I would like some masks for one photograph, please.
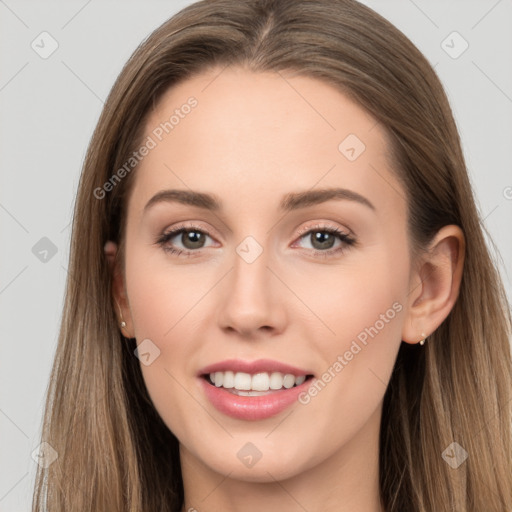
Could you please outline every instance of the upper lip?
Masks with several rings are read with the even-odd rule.
[[[304,369],[274,360],[266,359],[260,359],[252,361],[247,361],[239,359],[229,359],[215,363],[214,363],[203,368],[198,372],[198,376],[219,371],[220,372],[226,371],[241,372],[252,374],[263,372],[280,372],[284,374],[292,374],[296,376],[309,375],[314,374],[310,370]]]

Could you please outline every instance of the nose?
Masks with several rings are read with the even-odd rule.
[[[268,253],[264,250],[253,262],[235,253],[233,260],[233,268],[226,278],[219,305],[220,309],[218,318],[220,327],[226,331],[236,332],[245,338],[254,338],[274,335],[283,331],[286,319],[282,284],[269,267]]]

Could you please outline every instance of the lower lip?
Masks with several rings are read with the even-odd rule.
[[[313,380],[311,377],[306,380],[300,385],[287,389],[272,392],[267,395],[255,396],[241,396],[233,394],[222,387],[217,387],[211,384],[203,377],[199,377],[204,390],[207,397],[216,409],[227,415],[238,419],[247,420],[259,420],[268,418],[277,415],[298,400],[298,395],[307,389]]]

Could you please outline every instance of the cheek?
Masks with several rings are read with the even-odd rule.
[[[135,246],[126,261],[127,283],[127,291],[137,340],[149,338],[160,344],[169,344],[176,338],[175,334],[182,324],[186,324],[190,319],[189,314],[194,311],[198,302],[212,285],[207,284],[212,281],[211,271],[207,274],[204,267],[193,265],[181,265],[168,261],[163,250],[147,249]]]
[[[395,262],[391,264],[392,256],[382,249],[362,256],[352,265],[314,282],[321,287],[308,295],[308,304],[330,330],[322,329],[322,336],[316,336],[314,351],[321,354],[324,362],[324,371],[319,377],[318,385],[303,397],[303,403],[320,422],[325,421],[323,427],[334,436],[339,436],[339,425],[344,424],[347,429],[356,432],[380,403],[386,390],[400,344],[404,310],[404,296],[408,275],[407,256],[395,257]],[[322,294],[317,290],[326,290]]]
[[[319,273],[302,276],[298,282],[303,284],[298,293],[307,298],[307,304],[327,329],[323,329],[322,336],[317,336],[317,342],[330,354],[350,349],[351,341],[358,340],[363,344],[371,339],[376,339],[381,345],[391,341],[394,345],[401,332],[401,312],[404,308],[403,299],[408,277],[406,262],[401,260],[391,264],[389,256],[384,252],[376,252],[355,257],[345,266],[322,269]]]
[[[205,306],[208,300],[202,300],[213,287],[218,278],[215,273],[199,266],[169,264],[162,255],[155,255],[155,251],[147,252],[141,247],[133,247],[126,260],[127,290],[137,344],[150,354],[147,362],[141,357],[141,370],[149,395],[162,419],[178,438],[187,433],[183,423],[180,419],[191,415],[197,418],[197,423],[202,421],[204,412],[190,396],[190,380],[196,371],[194,355],[201,349],[200,343],[205,339],[199,333],[205,319]]]

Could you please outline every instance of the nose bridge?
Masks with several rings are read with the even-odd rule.
[[[270,285],[269,281],[270,275],[268,268],[270,252],[252,236],[247,236],[235,249],[235,255],[233,261],[234,268],[232,273],[231,296],[237,298],[240,306],[244,305],[251,308],[260,307],[270,299],[269,289]]]

